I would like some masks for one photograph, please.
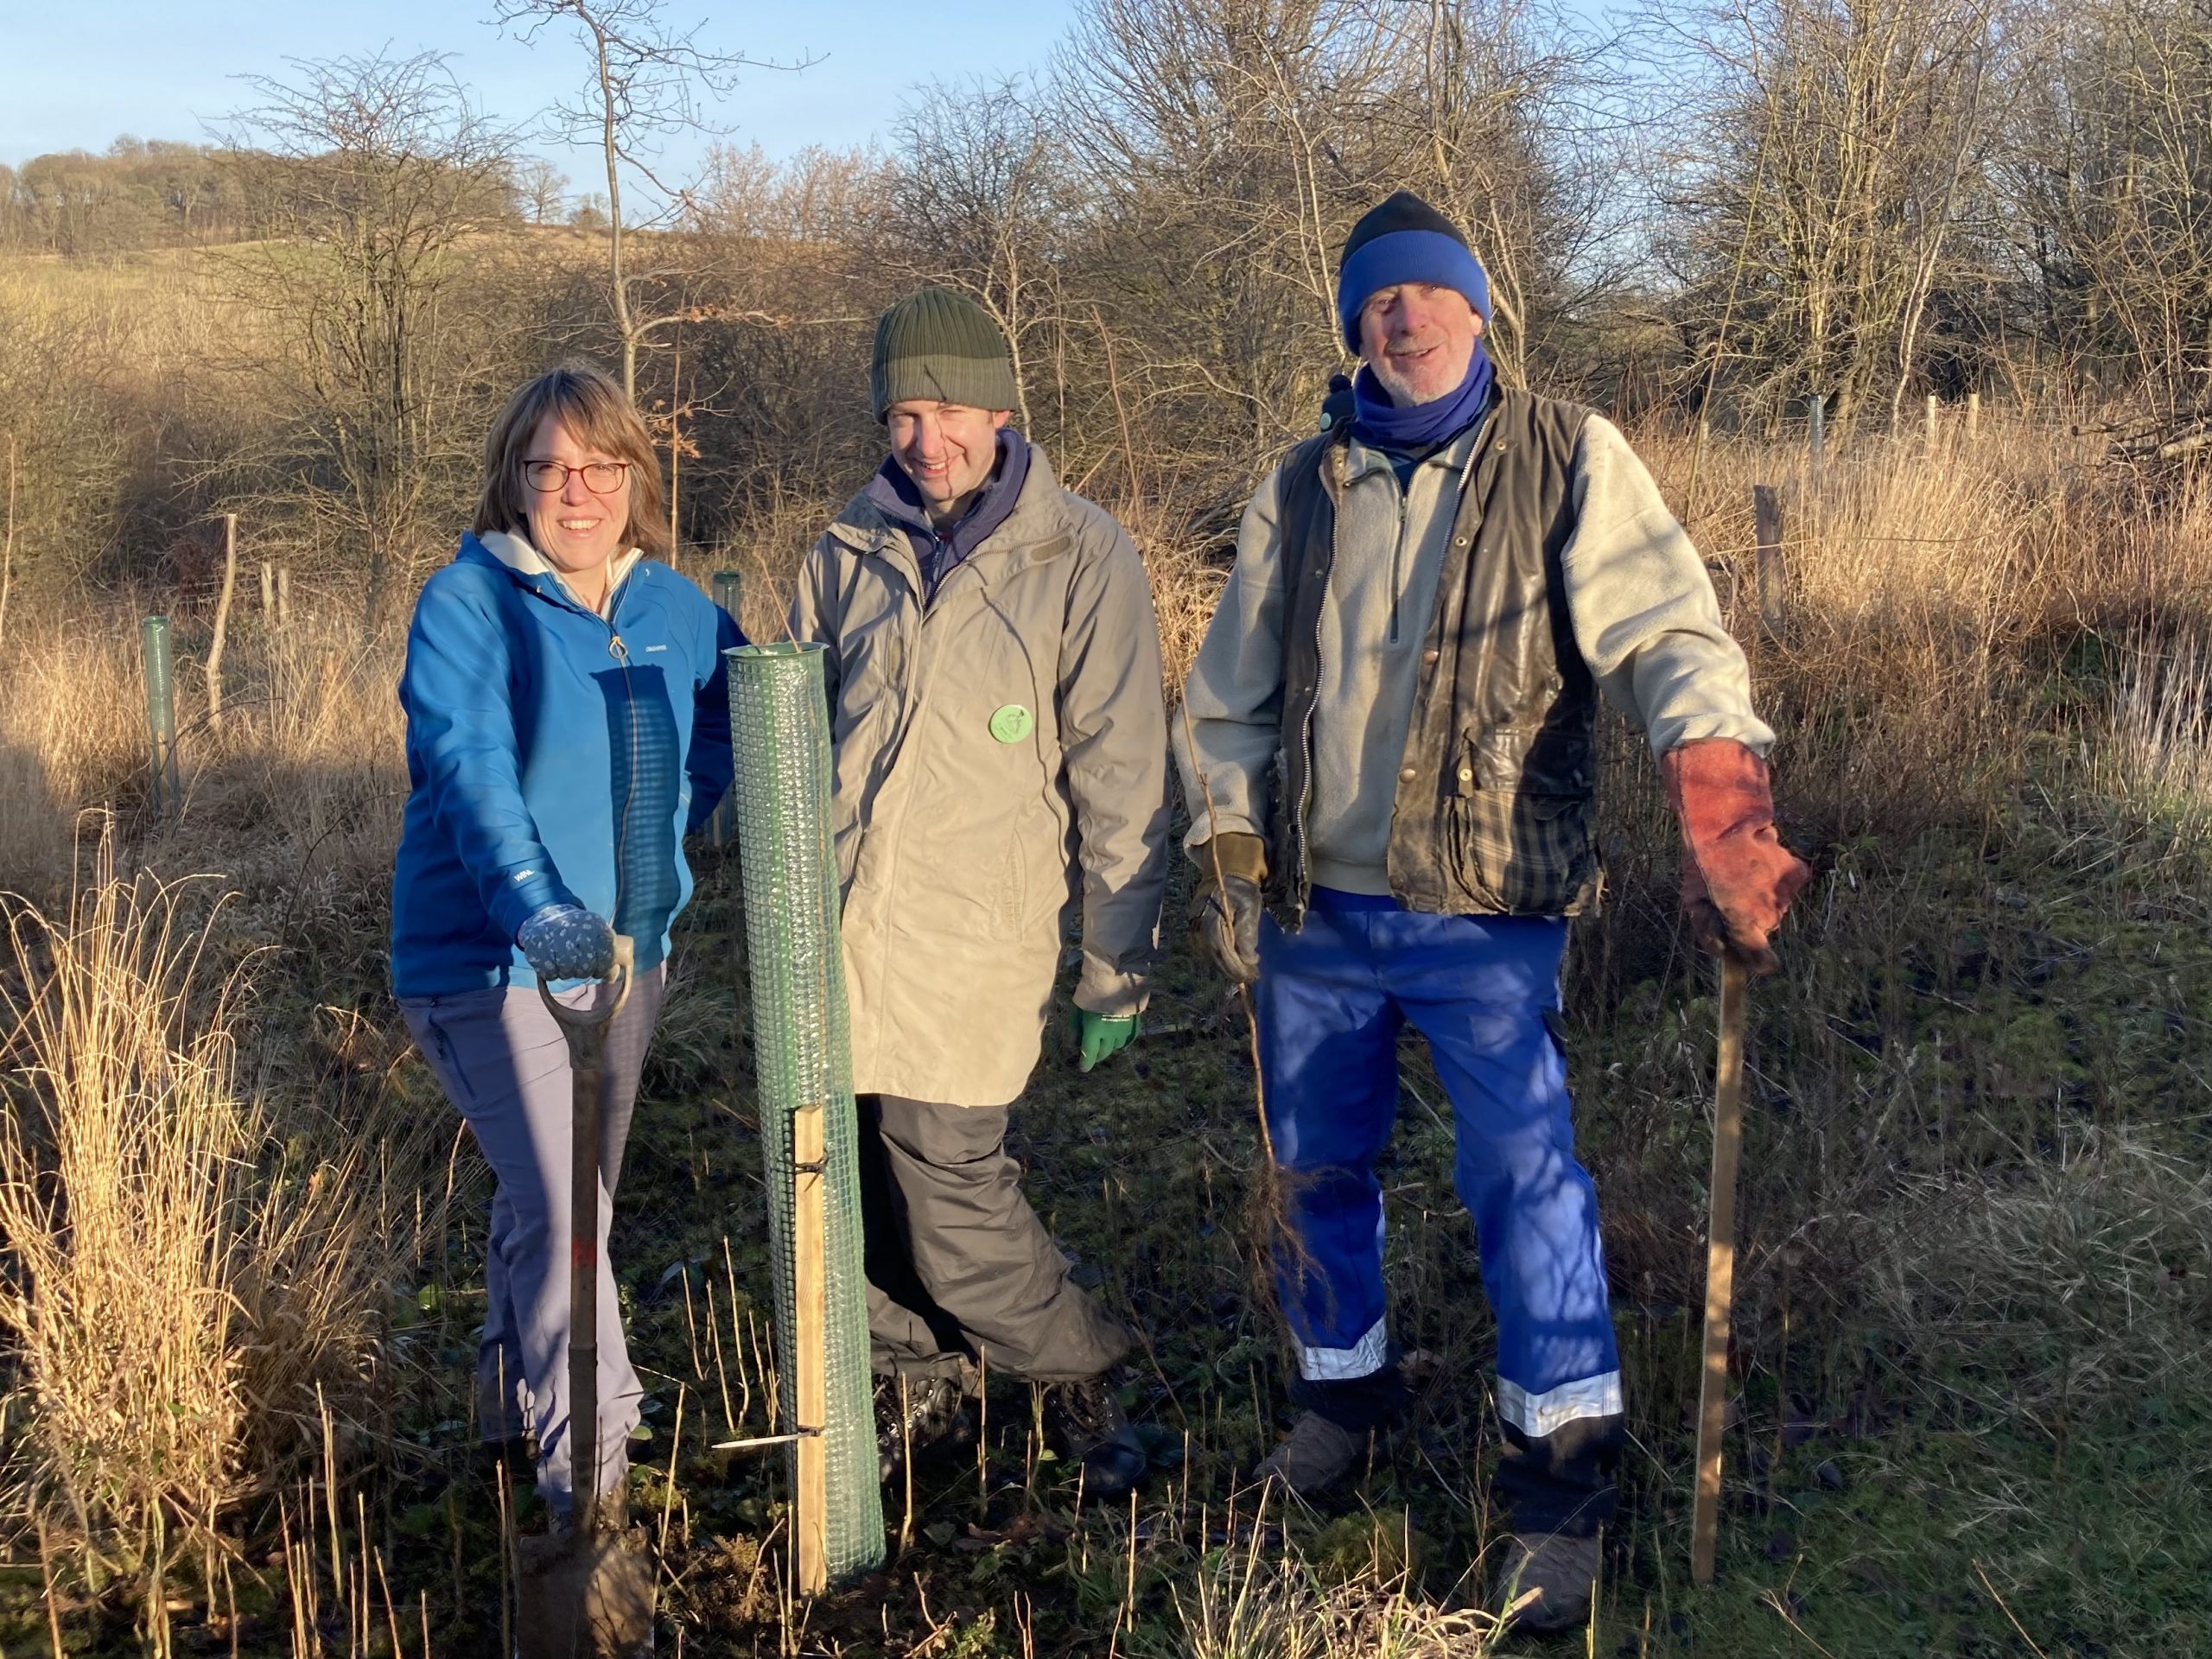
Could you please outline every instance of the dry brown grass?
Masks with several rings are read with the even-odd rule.
[[[397,639],[363,645],[340,597],[296,594],[292,626],[271,629],[247,589],[229,645],[224,730],[203,726],[206,608],[175,603],[186,805],[173,825],[150,819],[135,601],[20,613],[0,665],[0,880],[43,908],[16,908],[16,1018],[54,1009],[0,1127],[0,1217],[11,1275],[0,1325],[36,1388],[37,1476],[65,1504],[68,1530],[122,1561],[196,1526],[320,1452],[319,1384],[344,1441],[383,1421],[380,1299],[439,1219],[412,1206],[442,1192],[452,1118],[392,1096],[399,1039],[376,1027],[391,851],[404,790]],[[1868,440],[1835,453],[1816,493],[1793,448],[1726,442],[1700,458],[1693,533],[1717,571],[1781,741],[1776,771],[1785,824],[1821,873],[1789,933],[1792,981],[1761,990],[1762,1084],[1789,1105],[1759,1125],[1768,1154],[1746,1191],[1745,1348],[1764,1352],[1793,1260],[1801,1322],[1880,1301],[1907,1309],[1916,1339],[1953,1326],[2041,1366],[2068,1345],[2101,1376],[2130,1376],[2132,1331],[2184,1365],[2205,1270],[2183,1228],[2202,1225],[2203,1192],[2161,1151],[2119,1135],[2047,1159],[2011,1123],[1966,1119],[2008,1109],[2018,1058],[1961,1045],[1936,1082],[1916,1041],[1866,1052],[1854,1033],[1909,1023],[1868,998],[1908,982],[1910,951],[1948,972],[1952,918],[2006,914],[1994,874],[1906,872],[1904,854],[1925,831],[1967,848],[1993,842],[2031,785],[2138,837],[2128,855],[2194,881],[2212,828],[2211,499],[2199,486],[2118,472],[2057,427],[1992,418],[1979,441],[1927,454],[1917,438]],[[1618,731],[1604,808],[1613,898],[1579,936],[1583,988],[1619,1064],[1603,1084],[1610,1251],[1618,1279],[1648,1303],[1694,1304],[1699,1214],[1681,1111],[1709,1077],[1707,1035],[1671,1001],[1673,834],[1641,746]],[[1274,1557],[1194,1567],[1175,1590],[1173,1651],[1207,1656],[1480,1650],[1476,1622],[1434,1611],[1378,1566],[1348,1589]],[[1151,569],[1171,683],[1186,669],[1219,594],[1224,550],[1175,520],[1131,524]],[[797,500],[686,569],[744,569],[748,630],[779,634],[791,574],[828,508]],[[71,905],[76,814],[112,804],[130,860],[151,871],[220,870],[240,895],[219,911],[200,889],[92,877]],[[1787,614],[1777,632],[1759,626],[1749,496],[1754,481],[1783,489]],[[1656,431],[1637,439],[1677,510],[1686,510],[1691,440]],[[311,959],[314,982],[358,987],[353,1004],[302,1009],[285,1001]],[[236,1033],[281,1008],[264,1070],[238,1065]],[[2079,1290],[2118,1281],[2141,1323],[2115,1325]],[[337,1091],[305,1076],[327,1052],[353,1071]],[[268,975],[235,981],[236,962],[273,944]],[[2094,1381],[2035,1370],[2037,1397]],[[77,1208],[105,1205],[106,1232],[75,1230]],[[2159,1194],[2155,1229],[2126,1203],[2136,1191]],[[129,1286],[145,1321],[105,1318]]]
[[[0,1230],[9,1243],[0,1318],[20,1379],[35,1401],[30,1503],[80,1543],[87,1575],[145,1573],[158,1586],[181,1540],[207,1543],[219,1518],[242,1498],[268,1488],[302,1452],[326,1392],[347,1403],[368,1363],[383,1245],[372,1232],[361,1147],[294,1160],[273,1154],[268,1115],[240,1085],[237,1036],[246,982],[207,959],[212,921],[222,906],[208,882],[118,879],[106,841],[93,856],[93,880],[58,917],[17,900],[7,907],[10,954],[0,1001],[9,1083],[0,1103]]]

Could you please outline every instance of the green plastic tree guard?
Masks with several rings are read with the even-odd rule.
[[[752,1010],[780,1363],[781,1432],[796,1435],[789,1452],[800,1589],[812,1593],[881,1563],[886,1551],[872,1409],[857,1146],[839,921],[839,894],[830,828],[831,759],[821,645],[776,644],[728,651],[735,768],[734,796],[751,965]]]
[[[151,748],[151,795],[156,817],[165,824],[174,819],[181,804],[176,746],[175,691],[170,622],[165,615],[148,615],[142,625],[145,683]]]

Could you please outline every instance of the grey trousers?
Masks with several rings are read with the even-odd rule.
[[[486,1439],[509,1438],[531,1427],[539,1448],[538,1491],[561,1514],[571,1509],[569,1385],[573,1077],[565,1039],[534,988],[486,989],[400,1001],[411,1033],[441,1084],[465,1120],[496,1179],[486,1258],[487,1302],[476,1375],[480,1427]],[[639,1419],[640,1386],[628,1358],[607,1245],[613,1207],[641,1071],[665,988],[664,964],[637,976],[627,1003],[607,1030],[602,1078],[598,1268],[599,1492],[618,1493],[627,1471],[627,1436]],[[597,1007],[605,987],[588,984],[557,995],[569,1007]]]
[[[944,1105],[891,1096],[859,1097],[863,1210],[873,1365],[879,1374],[920,1376],[956,1372],[964,1360],[984,1358],[988,1369],[1046,1381],[1093,1377],[1122,1358],[1130,1346],[1129,1332],[1069,1277],[1069,1264],[1020,1192],[1020,1167],[1005,1149],[1009,1109]]]

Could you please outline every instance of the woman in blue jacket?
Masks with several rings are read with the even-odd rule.
[[[636,941],[634,988],[606,1035],[600,1218],[598,1492],[620,1497],[640,1389],[628,1359],[605,1241],[640,1071],[664,991],[669,925],[691,892],[682,837],[710,813],[732,775],[723,647],[742,642],[734,625],[685,577],[646,556],[665,549],[664,490],[652,442],[628,397],[597,370],[564,366],[520,387],[491,429],[475,526],[421,591],[401,682],[410,787],[394,878],[392,961],[395,991],[416,1039],[497,1177],[487,1249],[487,1308],[477,1373],[480,1425],[487,1439],[536,1436],[541,1492],[561,1516],[573,1509],[567,1427],[571,1078],[566,1045],[536,989],[541,981],[572,1007],[594,1004],[618,932]]]

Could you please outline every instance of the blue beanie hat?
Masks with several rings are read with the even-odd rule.
[[[1413,193],[1399,191],[1367,213],[1355,226],[1347,238],[1339,263],[1338,309],[1346,346],[1357,355],[1359,349],[1359,316],[1367,300],[1379,289],[1408,283],[1423,283],[1457,290],[1487,324],[1491,310],[1486,272],[1455,226]]]

